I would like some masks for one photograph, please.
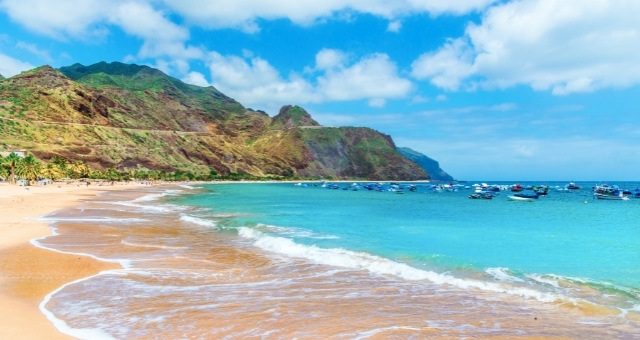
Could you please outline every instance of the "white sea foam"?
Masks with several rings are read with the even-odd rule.
[[[69,286],[81,282],[85,281],[104,274],[112,272],[113,271],[104,271],[97,274],[67,283],[46,295],[42,302],[39,305],[39,309],[52,324],[61,332],[75,338],[82,339],[110,340],[115,338],[100,329],[94,328],[74,328],[68,325],[65,321],[58,318],[49,310],[46,307],[49,302],[54,295]]]
[[[266,235],[260,231],[242,226],[239,230],[240,236],[254,241],[254,245],[264,250],[293,257],[306,259],[314,263],[333,266],[367,271],[374,274],[395,276],[403,279],[416,281],[425,280],[440,285],[448,285],[463,289],[476,289],[484,291],[507,294],[547,302],[552,302],[560,300],[571,301],[569,298],[524,287],[506,285],[493,282],[485,282],[477,280],[457,278],[453,276],[420,269],[388,259],[365,253],[351,251],[339,248],[321,248],[316,246],[299,244],[290,239]]]
[[[298,238],[323,239],[339,239],[339,237],[334,235],[330,235],[320,234],[307,230],[299,228],[290,227],[286,227],[264,224],[261,223],[256,225],[256,229],[267,231],[267,232],[276,233],[282,236]]]
[[[180,192],[182,192],[182,190],[166,190],[160,193],[153,193],[142,196],[131,201],[134,202],[147,202],[154,201],[166,196],[171,195],[175,195]]]
[[[139,210],[150,213],[165,214],[185,210],[186,208],[174,205],[165,204],[163,205],[145,205],[136,203],[133,201],[102,201],[97,203],[102,203],[122,206],[139,209]]]
[[[40,241],[45,239],[50,236],[45,237],[37,238],[30,240],[30,243],[36,247],[59,253],[73,255],[86,256],[94,259],[98,261],[106,262],[111,263],[116,263],[125,268],[131,268],[131,260],[127,259],[113,259],[103,258],[92,254],[79,252],[66,251],[53,248],[43,245]],[[52,228],[52,236],[58,235],[57,229]]]
[[[552,286],[556,288],[560,288],[559,280],[555,278],[548,275],[532,274],[530,274],[526,277],[540,283],[546,284]]]
[[[214,221],[202,218],[184,214],[180,215],[180,220],[190,223],[206,227],[211,227],[213,228],[217,226],[217,223]]]
[[[366,331],[362,331],[357,333],[357,336],[353,338],[355,339],[366,339],[376,335],[383,332],[398,330],[420,331],[420,328],[405,326],[391,326],[389,327],[377,328]]]
[[[146,244],[131,242],[130,242],[123,240],[122,239],[121,244],[134,247],[150,248],[165,249],[172,249],[176,250],[181,249],[187,249],[187,247],[173,246],[158,245]]]
[[[182,185],[179,185],[179,187],[190,190],[199,189],[203,188],[198,186],[193,186],[184,184],[180,184]]]
[[[493,268],[489,268],[484,271],[491,276],[499,281],[508,282],[516,282],[521,283],[525,281],[511,274],[508,268],[499,267],[495,267]]]

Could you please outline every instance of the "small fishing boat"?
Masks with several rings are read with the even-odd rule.
[[[578,190],[581,188],[574,182],[570,182],[564,187],[568,190]]]
[[[494,199],[492,198],[496,196],[491,192],[477,192],[468,196],[468,198],[473,199],[483,199],[487,200]]]
[[[539,199],[540,194],[538,192],[532,191],[528,191],[530,192],[524,192],[516,193],[507,197],[513,201],[526,201],[531,202],[536,200]]]
[[[550,187],[543,185],[539,185],[541,186],[534,186],[533,185],[532,190],[539,195],[545,196],[548,194],[549,188]]]
[[[521,184],[515,184],[511,186],[510,190],[513,192],[521,192],[525,189],[524,188]]]
[[[595,187],[593,192],[594,198],[602,200],[629,200],[628,196],[624,194],[623,190],[620,190],[618,186],[610,186],[605,184],[603,185],[598,185]]]

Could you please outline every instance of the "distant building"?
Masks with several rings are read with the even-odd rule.
[[[9,156],[11,153],[15,153],[18,157],[23,158],[26,156],[26,151],[22,150],[16,150],[12,151],[0,151],[0,156],[5,157]]]

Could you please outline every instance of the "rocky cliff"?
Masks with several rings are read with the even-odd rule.
[[[440,166],[439,162],[419,152],[409,148],[402,147],[397,149],[399,153],[408,159],[414,162],[420,166],[428,173],[429,173],[432,180],[447,181],[452,181],[455,179],[439,167]]]

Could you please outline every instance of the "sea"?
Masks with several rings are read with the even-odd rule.
[[[364,187],[365,183],[308,183],[201,184],[149,189],[143,192],[109,193],[71,209],[48,216],[54,235],[33,241],[35,246],[121,264],[122,269],[111,270],[64,285],[47,296],[39,308],[60,331],[79,338],[334,338],[338,339],[401,338],[563,337],[603,339],[640,337],[640,198],[623,201],[594,200],[591,188],[599,183],[579,182],[580,190],[564,190],[565,182],[521,182],[522,186],[548,185],[549,193],[532,202],[511,201],[509,191],[501,191],[491,200],[469,199],[474,181],[443,190],[429,183],[398,183],[399,190],[390,190],[389,184]],[[623,188],[638,189],[640,183],[614,183]],[[506,186],[513,182],[491,183]]]

